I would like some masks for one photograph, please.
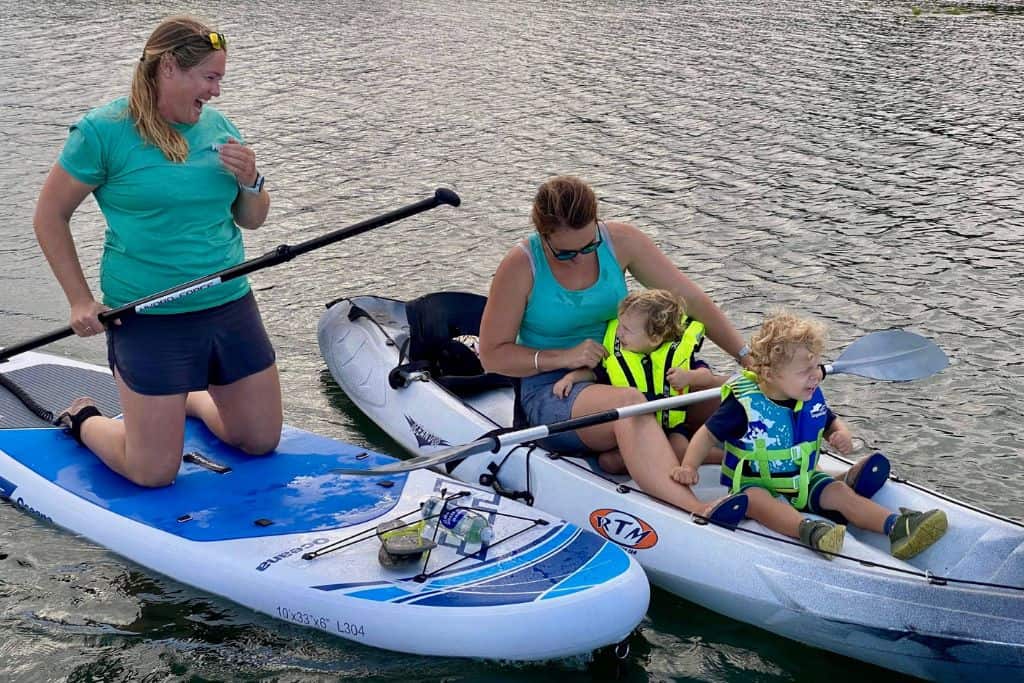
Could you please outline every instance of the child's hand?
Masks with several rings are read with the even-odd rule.
[[[697,469],[686,464],[674,467],[670,474],[671,478],[677,483],[689,486],[696,485],[699,481],[699,474]]]
[[[827,437],[828,443],[842,454],[847,455],[853,451],[852,435],[844,429],[840,429],[835,431]]]
[[[553,394],[557,397],[562,398],[566,398],[569,394],[574,384],[572,378],[568,375],[567,375],[556,382],[553,386]]]
[[[666,378],[673,389],[680,391],[687,387],[695,385],[703,378],[710,379],[711,374],[709,370],[705,368],[700,368],[696,370],[685,371],[674,367],[668,370],[666,374]]]

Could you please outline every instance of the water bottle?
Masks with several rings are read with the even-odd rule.
[[[472,545],[490,542],[494,535],[493,530],[487,520],[481,515],[473,511],[458,507],[459,503],[455,501],[450,501],[448,507],[441,513],[445,500],[438,496],[431,496],[422,503],[423,518],[428,522],[423,532],[425,538],[433,538],[435,528],[439,522],[443,530],[453,534]]]

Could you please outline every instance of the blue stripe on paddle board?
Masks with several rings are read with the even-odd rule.
[[[623,574],[629,570],[630,562],[628,555],[614,544],[605,542],[597,553],[582,570],[576,572],[543,595],[542,600],[556,598],[590,588],[606,580]]]
[[[542,599],[553,589],[557,589],[563,582],[573,578],[580,579],[576,587],[569,587],[563,595],[614,579],[630,566],[624,552],[618,551],[625,561],[618,571],[612,564],[604,563],[591,566],[590,560],[609,544],[594,534],[579,532],[567,545],[536,563],[523,567],[515,572],[501,575],[487,581],[451,590],[445,590],[423,598],[415,597],[404,602],[417,605],[459,607],[477,607],[521,603]]]
[[[461,570],[458,566],[435,575],[428,584],[412,583],[416,588],[405,591],[402,595],[421,595],[443,581],[448,585],[462,585],[483,578],[490,578],[502,572],[514,571],[521,565],[520,561],[528,561],[546,553],[554,551],[579,529],[563,523],[548,530],[541,536],[526,545],[517,548],[512,552],[476,562],[472,555],[466,555],[464,561],[474,563],[469,567]],[[360,590],[349,594],[369,599],[382,586],[393,586],[403,582],[413,582],[414,575],[390,581],[372,581],[339,583],[313,586],[316,590],[331,591],[365,588],[365,595]]]
[[[368,600],[434,606],[475,607],[514,604],[565,596],[611,580],[630,569],[629,557],[616,547],[593,534],[586,533],[571,525],[565,525],[560,529],[546,534],[528,549],[522,549],[500,561],[491,562],[470,571],[433,580],[412,590],[407,590],[394,583],[361,584],[362,588],[347,595]],[[360,584],[336,584],[316,587],[322,590],[343,590]]]
[[[157,489],[138,487],[109,469],[59,429],[0,429],[0,449],[56,486],[126,518],[193,541],[214,541],[323,531],[355,525],[380,517],[396,506],[408,475],[380,477],[342,476],[331,471],[337,468],[372,467],[394,462],[393,458],[286,426],[278,450],[267,456],[250,456],[219,441],[201,422],[190,419],[186,426],[184,452],[195,451],[233,470],[223,475],[193,464],[183,463],[174,485]],[[32,506],[46,513],[46,500],[34,500]],[[270,526],[258,526],[255,520],[271,520]],[[379,484],[385,480],[393,483],[387,489]]]

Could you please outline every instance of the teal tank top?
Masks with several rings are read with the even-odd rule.
[[[551,272],[543,250],[544,246],[539,234],[534,233],[529,239],[529,253],[533,270],[533,283],[520,327],[517,343],[534,349],[568,349],[589,338],[600,344],[608,321],[616,317],[618,305],[627,293],[625,278],[613,251],[611,237],[606,227],[601,223],[599,230],[603,241],[596,251],[599,264],[599,276],[594,284],[582,290],[569,290],[560,285]]]

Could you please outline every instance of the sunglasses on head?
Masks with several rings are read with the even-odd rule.
[[[209,42],[214,50],[225,50],[227,41],[225,36],[221,33],[217,32],[212,32],[208,34]]]
[[[566,261],[571,260],[580,255],[590,254],[597,250],[604,240],[598,232],[594,240],[579,249],[556,249],[550,243],[546,235],[544,239],[555,258],[560,261]]]

